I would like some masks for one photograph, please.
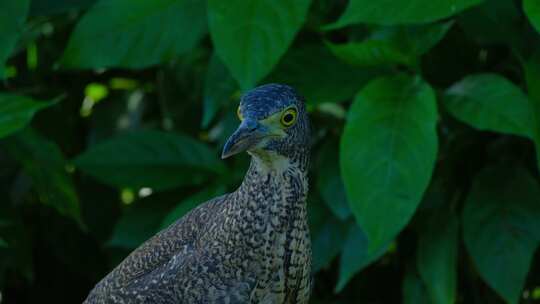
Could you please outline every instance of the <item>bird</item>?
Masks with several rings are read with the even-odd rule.
[[[304,100],[291,86],[271,83],[259,86],[242,95],[237,112],[240,124],[225,143],[221,155],[223,159],[244,152],[251,156],[250,165],[239,187],[235,191],[212,199],[200,205],[142,244],[96,285],[83,304],[127,303],[188,304],[211,303],[244,303],[279,304],[308,303],[313,283],[311,264],[311,247],[307,217],[308,171],[310,155],[310,124]]]

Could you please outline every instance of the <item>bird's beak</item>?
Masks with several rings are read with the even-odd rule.
[[[225,144],[222,153],[222,160],[231,156],[250,149],[255,147],[263,139],[269,135],[269,130],[264,126],[258,122],[254,120],[250,119],[244,119],[238,128],[229,138]]]

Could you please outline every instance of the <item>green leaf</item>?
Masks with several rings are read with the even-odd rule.
[[[223,170],[223,165],[218,159],[218,155],[204,144],[183,135],[149,130],[143,130],[125,134],[96,145],[75,159],[75,164],[84,172],[109,185],[120,187],[130,187],[134,188],[149,187],[155,190],[164,190],[183,185],[192,185],[199,184],[204,181],[210,176]]]
[[[115,226],[113,232],[111,239],[107,242],[107,246],[129,249],[133,249],[137,247],[157,233],[160,229],[160,225],[164,217],[167,213],[167,207],[150,197],[148,200],[136,202],[125,210]]]
[[[345,190],[339,169],[338,150],[335,142],[329,142],[322,147],[318,158],[318,162],[316,166],[318,175],[317,176],[316,189],[318,189],[321,197],[329,209],[341,220],[346,220],[351,215],[351,211],[348,205]]]
[[[223,106],[232,101],[232,97],[238,89],[236,81],[232,77],[227,69],[218,57],[214,54],[211,59],[207,70],[204,88],[203,111],[202,127],[207,128],[212,120]]]
[[[428,0],[381,0],[377,1],[365,0],[349,0],[349,4],[344,13],[336,23],[329,26],[331,28],[337,28],[357,23],[368,23],[386,25],[422,23],[430,22],[448,17],[477,4],[481,3],[484,0],[440,0],[436,1]]]
[[[528,93],[529,93],[529,100],[531,104],[531,108],[533,109],[533,115],[535,123],[534,139],[536,147],[536,151],[538,167],[540,170],[540,52],[536,52],[525,64],[525,75]]]
[[[511,134],[532,138],[533,127],[533,119],[529,102],[527,96],[517,87],[512,83],[503,77],[496,74],[478,74],[468,76],[463,79],[446,90],[444,97],[444,103],[449,112],[458,119],[478,129]]]
[[[349,64],[359,66],[370,66],[386,64],[402,64],[412,66],[416,64],[419,57],[425,53],[440,41],[451,27],[453,23],[449,22],[431,25],[417,26],[411,26],[381,27],[372,32],[364,41],[341,44],[326,43],[336,56]]]
[[[313,260],[312,264],[314,273],[328,267],[334,258],[337,257],[343,247],[346,235],[350,225],[348,222],[338,220],[338,219],[333,216],[322,202],[318,200],[308,202],[308,210],[310,230],[312,245]]]
[[[88,8],[96,2],[96,0],[32,0],[30,7],[30,16],[40,16],[58,14],[84,9]]]
[[[168,214],[164,219],[161,224],[161,228],[164,229],[176,221],[181,218],[190,211],[201,204],[206,202],[211,199],[219,196],[224,194],[226,190],[224,186],[211,186],[193,195],[186,198],[180,203],[171,211]]]
[[[339,267],[339,277],[338,282],[335,288],[335,292],[341,292],[352,278],[360,271],[383,255],[387,250],[388,246],[383,246],[371,255],[368,254],[368,241],[365,232],[357,225],[352,225],[348,233],[341,255]]]
[[[487,0],[481,4],[464,12],[458,16],[457,21],[461,29],[476,42],[482,45],[502,44],[509,45],[513,47],[522,47],[527,43],[525,35],[526,31],[523,30],[522,14],[514,1],[500,0]]]
[[[311,0],[298,0],[294,1],[282,0],[267,1],[251,0],[234,0],[228,1],[208,0],[208,19],[211,36],[217,53],[231,72],[234,78],[239,82],[242,89],[246,90],[251,88],[270,72],[286,51],[304,22]]]
[[[267,82],[285,83],[294,87],[305,97],[308,104],[314,104],[342,102],[350,98],[375,75],[379,72],[373,69],[359,68],[352,67],[339,60],[325,47],[321,45],[307,45],[296,48],[292,48],[283,58],[272,74],[268,77]]]
[[[417,272],[416,268],[410,266],[406,267],[406,271],[403,283],[403,304],[432,304],[429,298],[426,287],[424,283]]]
[[[84,228],[81,219],[79,203],[75,187],[71,178],[66,169],[67,165],[59,148],[55,143],[50,141],[29,129],[27,129],[14,136],[8,138],[4,140],[4,146],[10,155],[18,161],[22,166],[24,172],[30,177],[38,195],[40,202],[57,210],[61,214],[73,218]]]
[[[450,212],[445,210],[432,216],[420,234],[418,242],[417,255],[417,268],[420,275],[423,280],[432,303],[437,304],[452,304],[456,302],[457,263],[458,241],[458,221],[455,215]]]
[[[349,203],[358,222],[365,231],[369,241],[368,256],[394,238],[407,223],[415,211],[430,180],[437,153],[437,137],[436,128],[437,114],[435,94],[429,85],[417,77],[414,78],[402,75],[392,77],[380,78],[369,83],[356,97],[349,112],[346,126],[341,140],[340,159],[341,168]]]
[[[9,58],[13,50],[22,31],[22,28],[27,17],[30,0],[4,0],[0,2],[0,80],[4,78],[5,73],[4,68],[5,61]]]
[[[474,262],[482,278],[503,298],[509,303],[518,303],[534,253],[540,241],[540,205],[538,199],[540,195],[540,187],[535,179],[531,177],[526,170],[515,166],[504,166],[484,170],[475,179],[471,190],[466,200],[463,212],[463,232],[466,247]]]
[[[205,1],[193,0],[99,0],[85,15],[79,22],[71,36],[67,47],[61,60],[62,65],[69,68],[96,68],[113,67],[142,68],[170,60],[191,50],[199,41],[206,32]]]
[[[56,103],[54,102],[47,102],[37,101],[25,96],[4,93],[0,93],[0,139],[20,130],[30,123],[35,113]]]
[[[7,248],[8,246],[7,242],[1,238],[0,239],[0,248]]]
[[[523,0],[523,8],[529,20],[535,29],[540,33],[540,2],[537,0]]]

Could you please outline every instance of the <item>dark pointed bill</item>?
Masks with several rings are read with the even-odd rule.
[[[264,138],[268,135],[267,129],[255,121],[246,119],[242,122],[238,128],[229,138],[225,144],[223,149],[222,156],[222,160],[236,154],[246,151],[254,147]]]

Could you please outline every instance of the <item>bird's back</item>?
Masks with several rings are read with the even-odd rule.
[[[164,267],[178,267],[191,255],[195,244],[201,232],[205,231],[204,227],[223,211],[224,204],[220,204],[225,200],[226,195],[213,199],[201,205],[171,225],[148,240],[135,250],[102,280],[93,289],[84,303],[88,304],[109,303],[141,303],[142,291],[147,290],[160,281],[160,276],[165,273]],[[159,286],[153,286],[153,288],[159,288]]]

